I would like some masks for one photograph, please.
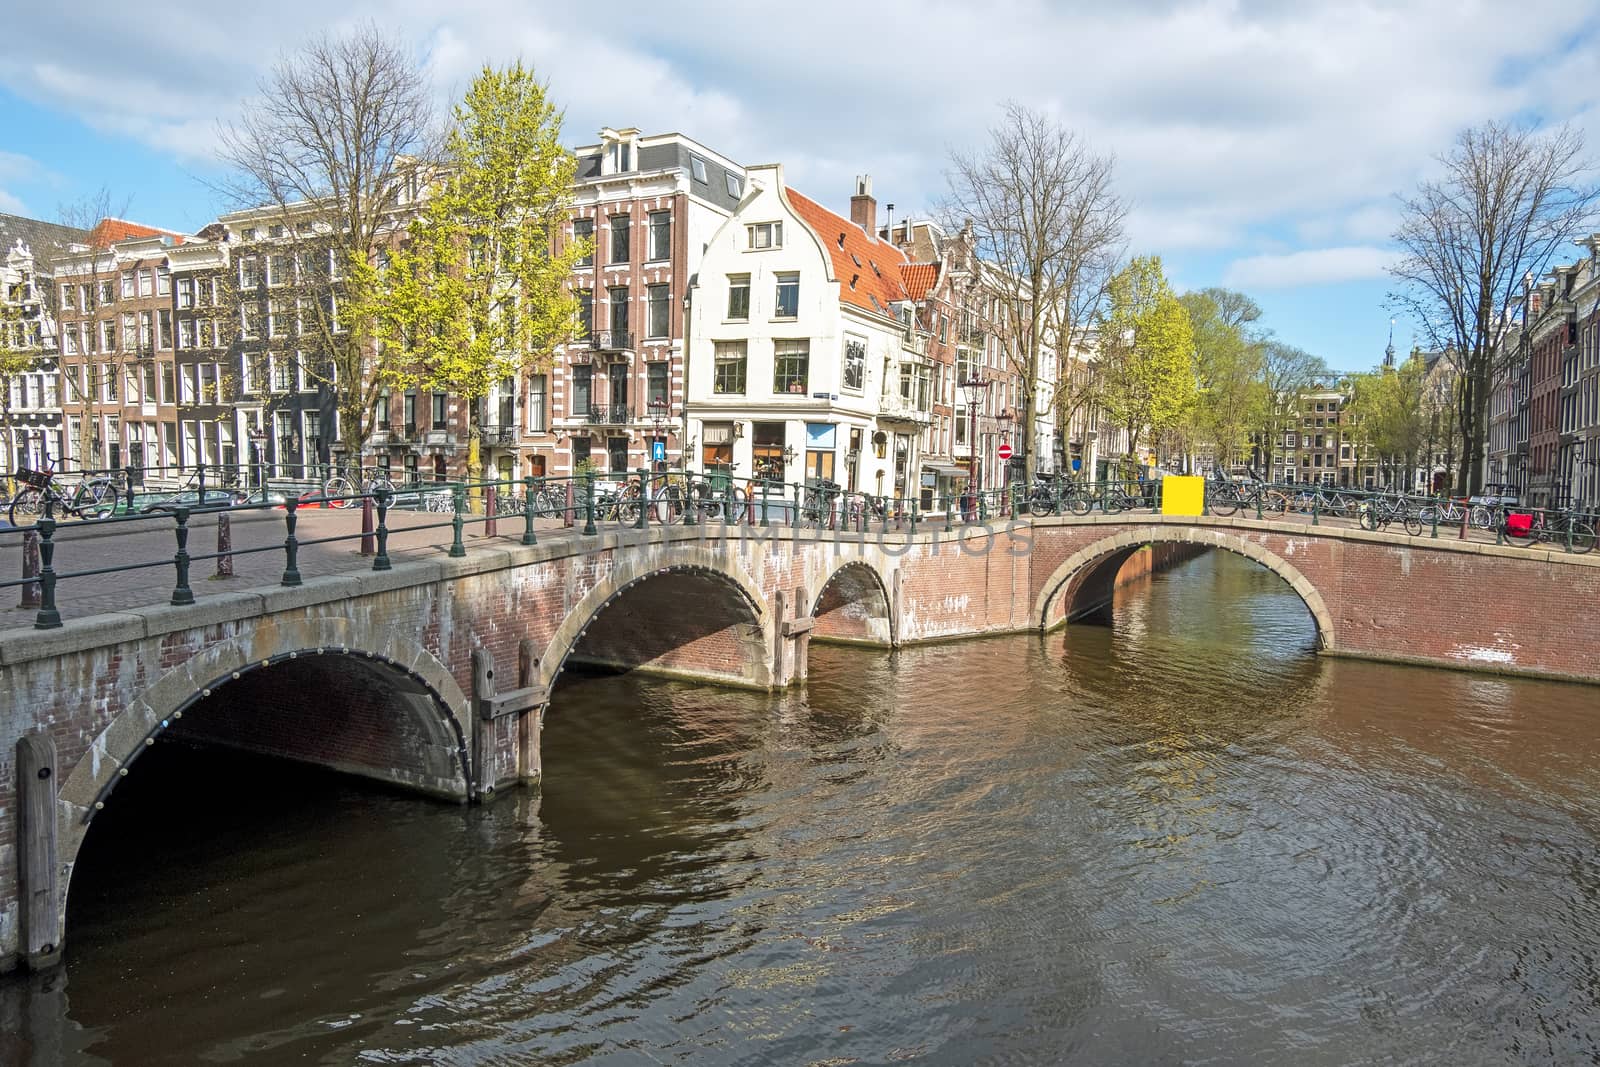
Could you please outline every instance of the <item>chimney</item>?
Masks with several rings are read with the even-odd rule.
[[[860,227],[869,235],[876,235],[876,201],[872,194],[872,185],[870,175],[856,176],[856,191],[850,202],[850,213],[851,221]]]

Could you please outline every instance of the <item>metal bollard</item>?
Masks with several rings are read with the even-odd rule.
[[[31,529],[25,532],[23,542],[23,579],[37,578],[40,572],[40,538],[36,529]],[[22,584],[19,608],[37,608],[40,604],[40,586],[37,580]]]
[[[595,536],[598,532],[595,522],[594,491],[595,483],[595,475],[593,470],[585,473],[585,524],[582,532],[584,536]]]
[[[391,491],[380,489],[375,493],[377,518],[375,533],[376,548],[372,570],[377,571],[386,571],[391,569],[391,561],[387,553],[388,531],[386,520],[391,500]]]
[[[645,530],[648,525],[647,516],[651,502],[649,496],[648,472],[646,468],[640,466],[637,470],[639,489],[639,497],[638,502],[639,512],[634,524],[634,530]]]
[[[373,502],[370,495],[363,495],[361,509],[361,532],[359,554],[363,556],[369,556],[374,554],[374,521]]]
[[[56,574],[53,566],[54,546],[53,537],[57,524],[52,514],[51,502],[47,499],[45,516],[39,519],[36,525],[39,535],[39,548],[41,563],[39,574],[40,584],[40,606],[36,616],[35,629],[48,629],[62,627],[62,620],[55,602]]]
[[[231,549],[231,516],[224,511],[218,514],[217,527],[217,556],[215,578],[229,578],[234,576],[234,564]]]
[[[448,551],[448,556],[452,558],[460,558],[466,555],[463,539],[465,496],[464,486],[458,483],[452,488],[452,543]]]
[[[497,536],[497,524],[498,496],[495,483],[490,483],[485,488],[485,513],[484,536],[489,537]]]
[[[281,584],[285,586],[298,586],[302,584],[302,579],[297,567],[298,543],[296,535],[298,501],[291,496],[285,499],[286,515],[286,535],[285,546],[286,566],[281,579]]]
[[[175,586],[170,602],[172,606],[183,606],[195,603],[195,598],[190,584],[189,571],[191,558],[187,550],[189,532],[188,523],[190,512],[189,508],[180,507],[173,509],[176,520],[175,534],[177,545],[174,561],[176,574]]]
[[[524,517],[524,529],[521,544],[526,545],[533,545],[537,543],[534,524],[535,518],[535,502],[538,498],[534,476],[524,476],[523,483],[525,492],[523,513]]]

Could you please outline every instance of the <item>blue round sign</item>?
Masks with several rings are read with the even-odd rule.
[[[1071,467],[1073,471],[1080,471],[1082,464],[1082,459],[1074,457],[1071,462]]]

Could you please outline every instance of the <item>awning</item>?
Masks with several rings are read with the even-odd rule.
[[[970,472],[968,467],[937,463],[923,463],[923,470],[931,470],[941,477],[954,478],[964,478],[969,476]]]

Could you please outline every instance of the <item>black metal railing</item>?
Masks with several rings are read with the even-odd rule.
[[[631,409],[626,405],[612,405],[608,406],[591,404],[583,416],[585,421],[592,424],[613,425],[623,425],[631,422]]]

